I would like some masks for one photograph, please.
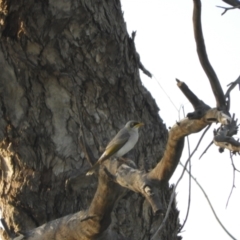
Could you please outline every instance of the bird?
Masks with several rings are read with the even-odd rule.
[[[90,168],[86,174],[87,175],[91,175],[95,172],[99,165],[100,164],[107,159],[111,157],[121,157],[131,150],[134,147],[138,140],[139,136],[138,129],[144,125],[144,123],[138,121],[132,120],[126,123],[126,124],[115,136],[108,144],[103,153],[95,164]]]

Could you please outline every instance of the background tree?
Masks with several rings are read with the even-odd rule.
[[[93,1],[72,2],[31,2],[25,3],[4,1],[2,5],[2,38],[1,43],[2,55],[1,59],[2,71],[2,119],[1,123],[2,137],[1,149],[2,153],[2,175],[1,184],[3,188],[1,199],[5,218],[14,231],[21,230],[26,231],[56,218],[88,208],[96,188],[95,179],[85,177],[85,172],[98,156],[111,137],[130,119],[140,119],[147,124],[137,146],[130,156],[137,162],[138,168],[148,171],[153,167],[163,154],[167,133],[157,113],[158,109],[148,93],[141,85],[137,69],[143,67],[135,50],[133,39],[128,37],[123,19],[119,2],[101,2],[97,4]],[[82,211],[78,217],[86,220],[80,223],[85,226],[81,231],[81,238],[85,233],[86,239],[89,232],[94,235],[87,227],[94,221],[99,221],[99,232],[108,227],[110,214],[116,200],[121,197],[113,212],[113,221],[106,234],[112,239],[113,234],[119,238],[148,239],[161,221],[161,217],[154,217],[149,204],[144,198],[131,192],[124,192],[113,183],[114,179],[103,171],[99,176],[100,189],[106,182],[112,198],[112,204],[107,205],[106,215],[99,219]],[[177,232],[177,211],[173,212],[162,235],[166,239],[175,239]],[[54,233],[54,238],[62,239],[65,233],[71,239],[80,239],[80,236],[71,236],[69,229],[57,228],[60,224],[55,224],[57,234]],[[170,197],[167,190],[161,198],[164,208]],[[93,201],[89,211],[98,211],[99,202],[94,206]],[[182,139],[179,152],[174,152],[178,159],[181,157]],[[221,97],[222,105],[226,102]],[[67,222],[71,216],[62,221]]]

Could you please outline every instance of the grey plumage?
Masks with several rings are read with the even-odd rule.
[[[90,169],[87,173],[86,175],[92,175],[101,163],[107,159],[114,156],[116,157],[120,157],[124,155],[128,152],[134,147],[138,140],[139,136],[138,131],[139,127],[143,126],[144,124],[140,122],[131,120],[133,121],[130,121],[126,123],[126,124],[109,143],[106,148],[104,152],[98,160]]]

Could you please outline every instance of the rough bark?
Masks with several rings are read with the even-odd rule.
[[[139,77],[139,59],[134,47],[134,41],[128,36],[119,1],[97,1],[90,0],[72,1],[14,1],[6,0],[1,2],[1,16],[0,66],[1,70],[0,87],[1,92],[0,105],[0,141],[1,173],[0,184],[1,188],[0,203],[4,218],[13,232],[27,231],[55,219],[68,215],[62,221],[66,223],[78,215],[84,216],[93,199],[97,183],[96,178],[85,177],[85,173],[92,163],[100,156],[102,148],[128,120],[135,119],[145,122],[138,144],[128,155],[135,160],[139,169],[149,171],[162,156],[168,133],[158,115],[158,109],[153,99],[141,84]],[[148,239],[160,223],[162,217],[154,217],[149,203],[139,194],[123,191],[119,203],[110,205],[107,214],[115,206],[112,212],[112,223],[109,228],[113,234],[102,238],[107,239],[114,235],[118,239]],[[160,234],[165,239],[177,239],[178,213],[174,205],[172,212],[165,230]],[[57,234],[49,236],[45,239],[62,239],[70,229],[64,228]],[[167,204],[170,193],[165,189],[160,197],[164,208]],[[70,239],[80,239],[78,234]]]

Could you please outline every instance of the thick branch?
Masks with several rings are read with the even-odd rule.
[[[195,111],[192,113],[188,113],[187,116],[190,119],[199,119],[203,117],[206,112],[206,111],[210,109],[211,108],[202,101],[203,100],[198,99],[198,98],[188,87],[185,83],[180,81],[181,80],[176,79],[177,83],[177,84],[180,89],[190,102],[192,105]]]
[[[211,85],[212,90],[216,100],[217,106],[219,108],[223,110],[225,110],[226,106],[225,101],[224,94],[218,78],[216,74],[209,61],[206,50],[204,40],[202,29],[201,20],[201,1],[199,0],[193,0],[194,3],[193,18],[194,33],[197,49],[198,56],[201,64],[208,78]]]
[[[163,157],[157,165],[149,174],[149,178],[164,181],[168,181],[172,175],[175,169],[179,162],[181,156],[181,152],[183,147],[183,138],[186,136],[200,131],[212,122],[226,122],[226,115],[220,112],[216,109],[211,109],[206,112],[203,118],[194,120],[190,119],[184,119],[172,127],[169,132],[169,136],[165,152]]]
[[[60,240],[64,239],[69,240],[75,239],[82,240],[87,240],[94,239],[102,233],[107,229],[111,222],[111,213],[115,202],[124,190],[117,184],[112,181],[110,181],[109,177],[105,172],[103,168],[100,169],[98,188],[92,201],[88,211],[81,211],[77,213],[68,215],[62,218],[55,220],[44,225],[38,228],[32,230],[15,239],[18,240],[23,239],[32,240],[49,239]],[[105,239],[113,239],[111,236]]]

